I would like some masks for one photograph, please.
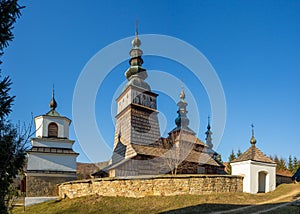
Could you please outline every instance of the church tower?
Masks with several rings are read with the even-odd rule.
[[[157,114],[158,114],[156,102],[158,94],[152,92],[150,86],[145,81],[148,75],[146,69],[142,67],[143,61],[142,56],[143,52],[140,48],[141,42],[138,36],[138,33],[136,29],[136,34],[132,42],[133,47],[130,51],[131,58],[129,61],[130,66],[125,73],[125,75],[128,81],[122,93],[117,99],[117,105],[116,126],[114,142],[114,153],[112,159],[112,163],[115,163],[123,159],[129,158],[137,154],[132,147],[132,144],[145,145],[153,144],[160,139],[160,132]]]
[[[51,110],[46,114],[35,117],[34,119],[36,130],[36,136],[31,139],[32,148],[27,153],[28,159],[27,168],[25,173],[26,177],[26,197],[55,196],[57,195],[57,191],[56,184],[76,179],[76,157],[79,155],[73,151],[72,146],[75,142],[69,139],[69,128],[71,121],[68,117],[62,116],[56,111],[57,103],[54,97],[54,89],[52,93],[52,98],[49,105]]]

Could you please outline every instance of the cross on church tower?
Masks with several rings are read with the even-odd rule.
[[[136,18],[136,30],[135,35],[138,36],[138,18]]]

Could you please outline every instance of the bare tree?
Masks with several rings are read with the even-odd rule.
[[[165,155],[165,162],[170,171],[172,175],[176,175],[179,167],[182,162],[186,160],[188,156],[191,152],[193,150],[194,144],[193,142],[185,141],[182,139],[182,135],[183,135],[180,131],[180,134],[175,138],[174,134],[171,134],[171,147]]]

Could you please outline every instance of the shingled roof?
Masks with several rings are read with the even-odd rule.
[[[256,161],[260,162],[269,163],[275,164],[275,162],[273,161],[268,157],[253,144],[253,145],[240,156],[232,161],[232,163],[237,162],[247,161],[249,160]]]
[[[183,141],[192,143],[197,144],[203,146],[205,146],[205,144],[198,138],[196,136],[184,131],[181,131],[180,134],[177,135],[175,141]]]
[[[191,162],[202,164],[206,164],[216,166],[220,166],[220,164],[218,163],[211,157],[206,153],[194,151],[195,150],[191,150],[187,155],[187,156],[185,159],[186,161]],[[167,158],[169,149],[158,148],[141,145],[133,144],[132,146],[137,153],[143,155],[147,155],[157,157],[164,157],[165,154]]]

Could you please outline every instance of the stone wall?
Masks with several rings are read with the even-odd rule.
[[[86,180],[66,182],[61,184],[58,186],[59,192],[59,196],[62,198],[68,197],[69,198],[73,198],[96,194],[102,196],[118,196],[133,197],[156,196],[168,196],[189,194],[200,195],[216,192],[243,192],[243,176],[219,175],[178,175],[174,176],[168,175],[160,175],[158,176],[139,176],[127,177],[105,178]]]
[[[26,196],[29,197],[49,196],[56,196],[58,195],[58,191],[57,184],[68,181],[76,179],[76,177],[64,177],[44,176],[27,176],[26,179]]]

